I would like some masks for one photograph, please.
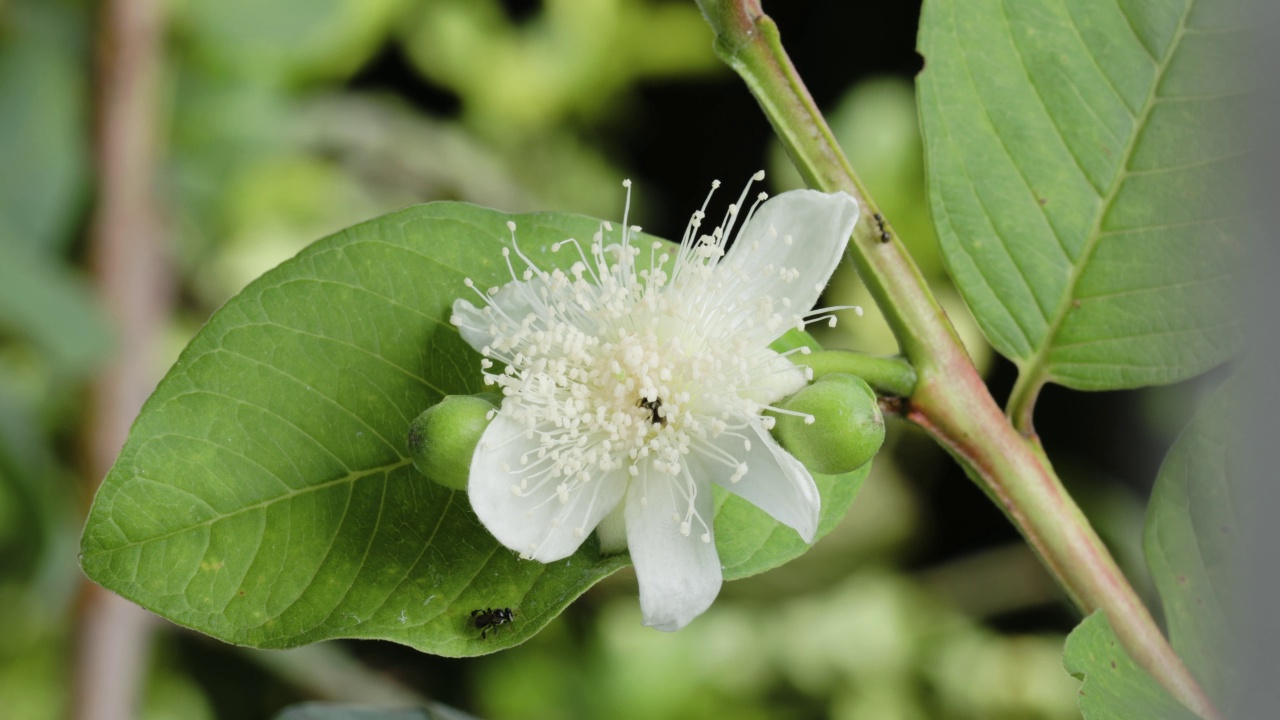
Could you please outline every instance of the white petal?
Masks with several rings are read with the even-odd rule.
[[[764,345],[755,351],[756,356],[748,359],[747,365],[755,369],[755,375],[751,378],[748,389],[740,391],[740,395],[749,398],[762,405],[769,405],[783,398],[793,395],[807,384],[804,369]]]
[[[745,303],[762,296],[771,296],[779,305],[785,297],[790,300],[790,313],[803,314],[813,308],[840,260],[859,215],[857,202],[845,192],[824,193],[813,190],[796,190],[783,193],[764,202],[741,231],[718,267],[728,271],[738,280],[740,290],[737,296]],[[777,271],[769,272],[770,265],[776,269],[798,270],[795,279],[784,280]]]
[[[684,518],[688,504],[679,488],[686,481],[649,470],[643,465],[641,475],[632,481],[625,507],[628,544],[639,582],[640,601],[644,625],[668,632],[678,630],[707,609],[718,594],[722,581],[722,574],[713,536],[705,543],[700,536],[709,532],[714,512],[711,485],[703,481],[698,482],[695,508],[707,524],[707,529],[695,523],[687,537],[680,533],[680,521]],[[700,468],[695,464],[690,470],[700,475]]]
[[[472,460],[468,490],[471,506],[483,524],[501,543],[511,549],[544,563],[560,559],[572,554],[595,527],[621,500],[627,485],[625,471],[614,471],[593,479],[570,494],[568,503],[561,503],[555,491],[559,480],[550,480],[535,491],[536,480],[530,479],[528,494],[520,495],[513,492],[513,485],[520,483],[520,476],[510,471],[521,469],[521,455],[536,452],[539,447],[537,440],[524,437],[526,428],[500,411],[482,436]]]
[[[736,482],[731,481],[735,470],[716,463],[704,462],[703,466],[713,481],[752,503],[780,522],[796,530],[807,543],[814,540],[820,514],[821,500],[815,481],[805,466],[787,452],[764,430],[752,423],[751,450],[746,450],[742,439],[724,434],[714,441],[717,446],[747,465],[747,473]]]
[[[482,309],[476,307],[466,299],[455,299],[452,310],[451,321],[457,327],[463,339],[478,352],[493,342],[493,334],[488,331],[492,320],[484,315]]]
[[[492,307],[477,307],[465,297],[455,300],[452,309],[451,322],[458,327],[462,338],[477,351],[494,344],[495,336],[490,330],[495,324],[500,329],[512,323],[518,326],[529,313],[542,314],[545,310],[545,303],[538,299],[530,284],[522,281],[512,281],[502,286],[498,292],[489,298]]]

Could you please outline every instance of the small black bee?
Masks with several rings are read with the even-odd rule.
[[[488,631],[495,631],[500,627],[514,621],[514,612],[509,608],[487,608],[473,610],[470,614],[470,622],[474,628],[481,630],[481,640],[486,639]]]
[[[662,406],[661,399],[656,399],[652,401],[643,398],[637,402],[637,406],[650,411],[652,424],[665,426],[667,421],[665,417],[660,417],[659,410]]]

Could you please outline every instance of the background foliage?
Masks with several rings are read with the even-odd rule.
[[[508,211],[561,210],[607,217],[620,215],[622,176],[636,180],[636,211],[648,231],[675,237],[713,177],[731,184],[766,166],[775,191],[796,182],[748,94],[712,56],[709,33],[692,4],[635,0],[516,2],[448,0],[295,0],[274,3],[190,1],[168,4],[162,184],[170,258],[180,301],[171,319],[169,356],[134,359],[165,368],[210,313],[253,279],[317,238],[375,215],[427,200],[460,199]],[[386,643],[343,643],[282,653],[240,651],[170,628],[158,635],[144,716],[264,718],[297,700],[430,697],[484,717],[628,717],[1073,718],[1077,683],[1062,670],[1061,643],[1077,619],[999,512],[925,439],[897,426],[847,520],[807,556],[772,573],[728,585],[713,610],[681,634],[665,636],[640,628],[633,579],[624,571],[595,587],[543,632],[514,650],[475,660],[446,661]],[[10,0],[0,4],[0,382],[0,701],[17,718],[61,718],[74,638],[75,549],[90,482],[79,478],[86,381],[123,347],[110,333],[87,285],[86,221],[95,196],[89,174],[95,16],[84,0]],[[914,98],[916,7],[904,2],[876,19],[877,32],[852,48],[840,29],[864,20],[843,3],[813,1],[771,6],[798,64],[852,159],[919,261],[999,396],[1012,384],[1012,368],[992,354],[945,275],[929,218]],[[1072,489],[1138,585],[1146,582],[1139,548],[1142,508],[1162,455],[1211,379],[1136,393],[1073,394],[1051,389],[1042,398],[1037,428]],[[823,341],[887,353],[893,344],[850,270],[831,289],[832,300],[864,304],[869,318],[846,321]],[[361,688],[328,679],[335,673],[362,679]]]

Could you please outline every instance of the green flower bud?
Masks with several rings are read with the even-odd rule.
[[[471,461],[480,439],[491,419],[489,413],[497,409],[494,395],[447,395],[441,402],[429,408],[412,421],[408,435],[408,446],[416,468],[434,482],[455,490],[464,490],[467,486]]]
[[[844,373],[831,373],[823,376],[782,403],[780,407],[805,416],[778,415],[773,434],[783,447],[812,471],[824,474],[839,474],[852,471],[869,462],[882,445],[885,434],[884,421],[874,391],[859,377]]]

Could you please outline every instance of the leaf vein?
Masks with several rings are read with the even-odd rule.
[[[1072,307],[1075,293],[1102,236],[1102,228],[1106,218],[1111,212],[1125,179],[1137,145],[1147,125],[1162,78],[1179,45],[1181,34],[1191,10],[1190,3],[1179,21],[1178,31],[1169,46],[1168,55],[1161,61],[1157,61],[1156,73],[1152,80],[1133,136],[1125,147],[1120,167],[1107,194],[1103,198],[1079,259],[1070,269],[1066,286],[1057,310],[1049,321],[1049,328],[1039,349],[1020,370],[1019,384],[1023,381],[1023,375],[1042,379],[1054,350],[1061,347],[1055,341]],[[1038,383],[1029,383],[1026,387],[1036,387]],[[1059,367],[1065,366],[1055,363]]]
[[[151,542],[164,540],[198,528],[211,526],[215,523],[255,510],[268,507],[278,502],[284,501],[303,494],[321,490],[346,483],[354,483],[367,477],[380,473],[386,473],[409,464],[413,461],[408,458],[402,458],[395,462],[361,471],[352,472],[334,479],[312,485],[227,512],[200,522],[141,540],[129,542],[94,552],[86,552],[85,557],[93,557],[104,554],[110,554]]]

